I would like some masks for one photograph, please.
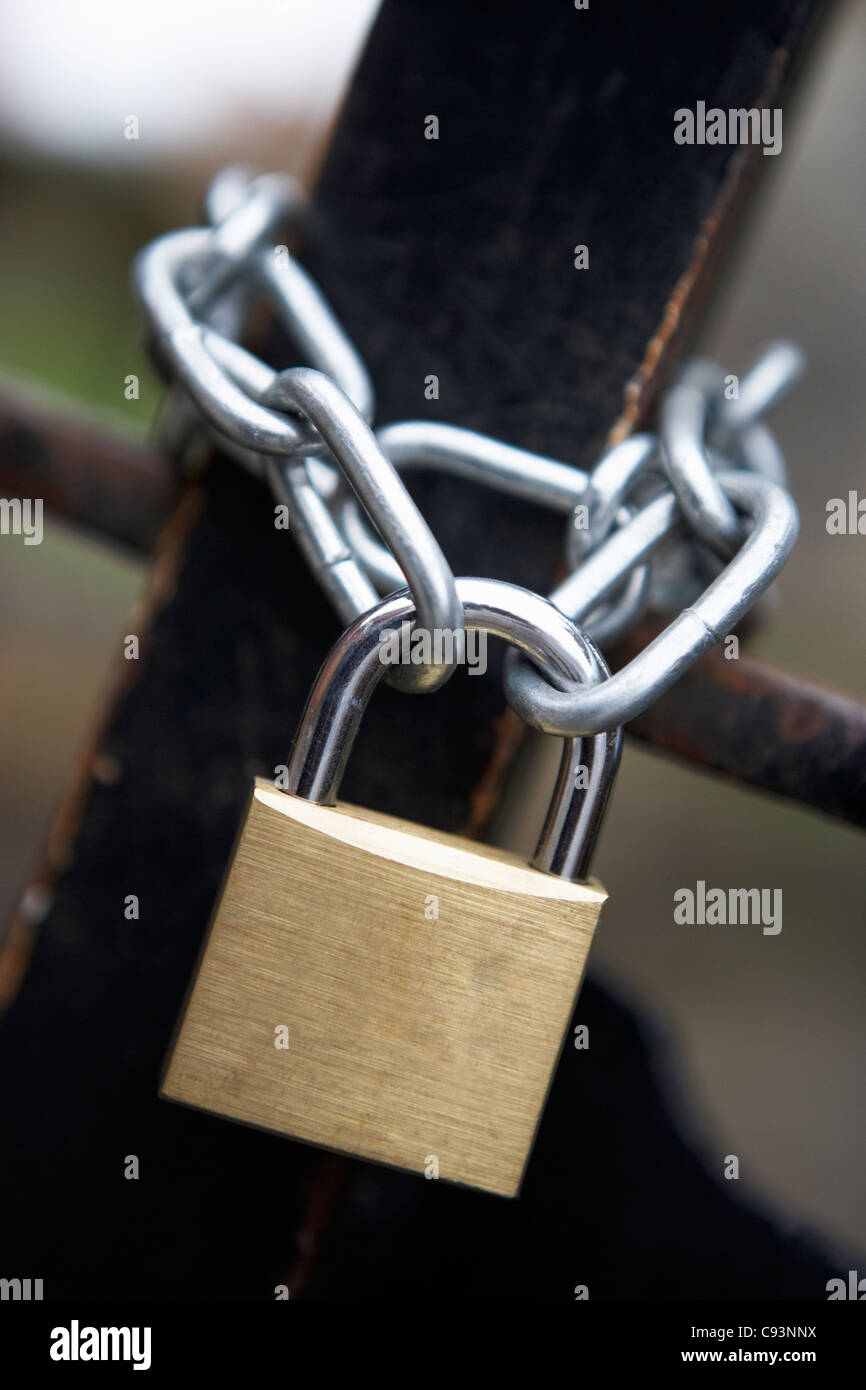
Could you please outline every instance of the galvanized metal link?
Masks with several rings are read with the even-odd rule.
[[[303,546],[345,622],[376,602],[378,595],[344,547],[324,506],[318,506],[310,476],[295,466],[317,452],[327,452],[348,477],[373,519],[384,529],[403,564],[422,622],[430,630],[462,631],[462,619],[451,572],[436,541],[392,466],[378,448],[362,413],[330,376],[303,368],[278,375],[235,342],[194,319],[178,285],[190,261],[217,274],[222,263],[214,256],[211,231],[200,229],[160,239],[139,258],[135,277],[161,349],[197,406],[222,435],[245,452],[241,457],[296,506]],[[307,339],[336,357],[334,322],[317,292],[306,295],[295,321],[316,322],[320,328]],[[435,690],[452,674],[454,664],[432,662],[393,672],[392,681],[407,690]],[[364,370],[352,379],[364,405],[371,409],[373,393],[363,390]],[[271,454],[287,461],[276,473],[266,460]],[[295,286],[307,282],[302,273],[290,282]]]
[[[400,472],[425,468],[441,472],[572,515],[586,497],[591,477],[572,465],[508,445],[488,436],[438,422],[406,421],[377,430],[379,444]],[[340,526],[358,561],[383,594],[406,584],[406,579],[388,548],[370,531],[352,497],[344,497],[339,505]],[[639,617],[647,592],[648,570],[644,569],[625,579],[623,595],[587,620],[586,627],[595,642],[603,646],[618,639]],[[620,524],[630,519],[631,510],[615,508]],[[605,517],[602,523],[606,532],[610,521]]]
[[[453,575],[437,542],[362,415],[337,385],[322,373],[303,367],[280,372],[265,395],[265,404],[301,413],[314,427],[354,489],[376,526],[391,539],[391,548],[406,575],[418,615],[419,625],[431,633],[438,631],[462,632],[463,618]],[[398,672],[400,681],[417,690],[435,690],[452,674],[454,664],[432,662]]]
[[[660,404],[660,431],[665,469],[693,530],[725,559],[735,552],[742,534],[737,515],[713,472],[712,448],[730,451],[739,440],[749,467],[784,483],[784,468],[766,429],[758,425],[759,417],[788,391],[803,371],[802,353],[788,343],[773,344],[739,383],[737,394],[729,398],[724,393],[724,377],[717,365],[699,359],[689,364]]]
[[[684,610],[646,648],[599,687],[563,693],[553,690],[527,662],[506,662],[506,688],[510,702],[525,721],[544,732],[565,735],[587,734],[628,722],[655,700],[704,652],[724,638],[781,569],[795,541],[799,527],[796,508],[788,494],[769,480],[740,471],[718,475],[726,496],[750,517],[754,526],[740,550],[694,605]],[[553,598],[578,624],[585,613],[616,586],[632,563],[643,559],[681,523],[675,498],[669,494],[653,501],[628,527],[615,534]]]
[[[588,475],[570,465],[505,444],[497,439],[439,422],[405,421],[379,429],[376,436],[381,449],[401,474],[416,469],[431,469],[563,512],[571,512],[585,489]],[[338,502],[338,516],[343,530],[358,559],[385,594],[406,584],[406,578],[391,552],[365,524],[355,498],[346,495]]]
[[[167,418],[172,446],[182,451],[202,421],[226,452],[268,482],[277,498],[289,504],[295,538],[338,614],[347,623],[375,608],[381,595],[409,584],[416,621],[430,632],[462,633],[460,586],[399,475],[422,467],[488,486],[570,516],[565,548],[571,572],[549,597],[563,613],[577,620],[605,648],[625,635],[661,591],[684,609],[655,642],[616,675],[577,689],[555,691],[525,659],[506,662],[506,692],[520,714],[537,727],[570,736],[613,729],[658,697],[699,653],[718,640],[769,585],[794,543],[797,511],[785,490],[784,460],[762,418],[802,372],[802,355],[788,343],[771,344],[735,388],[715,362],[689,361],[659,405],[660,434],[635,434],[606,451],[590,471],[439,422],[403,421],[371,431],[375,395],[365,365],[314,282],[274,237],[297,216],[300,197],[293,180],[232,168],[219,175],[208,192],[207,210],[213,225],[163,236],[138,256],[134,276],[161,361],[177,385],[169,393]],[[263,298],[307,365],[279,372],[241,345],[251,308]],[[394,668],[389,679],[407,689],[434,690],[448,678],[454,666],[434,663]]]

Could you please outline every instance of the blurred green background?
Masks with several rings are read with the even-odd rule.
[[[800,809],[747,792],[628,745],[596,867],[611,894],[594,953],[594,965],[667,1023],[676,1041],[709,1163],[721,1174],[724,1154],[738,1154],[742,1182],[765,1192],[789,1217],[866,1248],[864,1069],[866,1044],[863,840],[859,834]],[[772,422],[786,457],[802,520],[801,539],[779,585],[780,603],[749,645],[750,652],[866,698],[863,646],[864,538],[826,536],[826,499],[864,486],[864,256],[866,91],[862,82],[866,13],[861,3],[839,7],[808,70],[779,160],[766,160],[765,183],[696,345],[740,373],[769,338],[786,335],[803,345],[810,374]],[[129,259],[148,238],[198,218],[198,199],[210,173],[241,153],[261,167],[292,167],[308,177],[326,120],[316,128],[252,125],[187,158],[128,168],[49,159],[9,145],[0,167],[0,367],[107,413],[123,428],[144,439],[162,390],[146,364],[128,282]],[[97,708],[144,577],[142,564],[51,523],[42,547],[0,544],[0,921],[9,917]],[[681,927],[672,923],[672,893],[702,877],[709,884],[784,888],[784,928],[776,938],[749,927]],[[503,841],[526,849],[539,822],[554,751],[536,742],[533,759],[524,757],[496,832]],[[139,402],[123,400],[123,377],[133,371],[142,377]]]

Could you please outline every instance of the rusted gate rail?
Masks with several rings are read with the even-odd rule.
[[[859,826],[866,825],[866,706],[850,697],[744,656],[733,664],[716,651],[701,659],[672,690],[628,726],[628,732],[660,750],[759,789],[786,797]],[[111,433],[95,421],[87,425],[8,387],[0,390],[0,495],[43,498],[51,513],[93,534],[147,556],[178,492],[176,478],[169,461]],[[655,633],[646,623],[617,654],[623,661],[646,645]]]

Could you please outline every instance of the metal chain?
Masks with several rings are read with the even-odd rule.
[[[155,357],[172,382],[160,426],[165,447],[182,454],[203,426],[237,462],[268,482],[278,500],[289,504],[293,531],[319,583],[347,625],[396,590],[408,587],[421,629],[462,636],[463,612],[455,577],[400,475],[416,467],[445,472],[568,514],[565,554],[571,571],[549,600],[606,650],[634,625],[650,605],[685,606],[661,634],[618,673],[566,690],[554,689],[526,656],[512,651],[506,663],[505,690],[516,711],[533,726],[562,736],[589,735],[617,728],[656,700],[701,653],[722,639],[772,582],[794,545],[799,525],[778,446],[761,418],[799,378],[803,363],[798,349],[784,342],[771,345],[737,385],[716,364],[697,358],[687,363],[659,406],[659,433],[633,435],[605,452],[590,472],[468,430],[430,421],[405,421],[373,430],[374,394],[368,371],[317,287],[275,236],[297,220],[301,198],[293,180],[232,168],[213,181],[206,203],[212,226],[173,232],[147,246],[135,261],[134,280],[151,329]],[[278,372],[240,344],[250,311],[263,296],[307,365]],[[449,679],[461,649],[457,641],[454,660],[393,668],[392,681],[408,691],[432,691]]]

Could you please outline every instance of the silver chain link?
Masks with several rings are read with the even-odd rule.
[[[507,698],[528,724],[565,737],[615,730],[661,695],[701,653],[721,640],[773,581],[795,542],[799,524],[778,445],[761,418],[796,382],[804,367],[799,350],[787,343],[773,343],[734,389],[720,367],[701,358],[689,361],[659,404],[659,434],[634,434],[606,451],[590,472],[438,421],[405,421],[373,429],[374,392],[367,369],[316,285],[275,236],[298,220],[302,200],[294,180],[231,168],[214,179],[205,202],[212,225],[169,233],[145,248],[135,262],[135,284],[152,333],[155,355],[171,381],[160,424],[163,445],[182,455],[203,428],[230,456],[268,483],[277,499],[289,505],[293,532],[317,580],[345,624],[376,607],[383,596],[408,587],[421,629],[462,634],[463,614],[457,584],[444,555],[402,480],[402,473],[419,468],[448,473],[568,515],[565,546],[569,575],[548,598],[606,651],[653,606],[683,607],[663,632],[615,675],[566,690],[554,689],[527,656],[512,652],[505,664]],[[240,344],[252,310],[263,297],[306,365],[278,372]],[[432,691],[449,679],[455,663],[395,667],[391,680],[406,690]]]

